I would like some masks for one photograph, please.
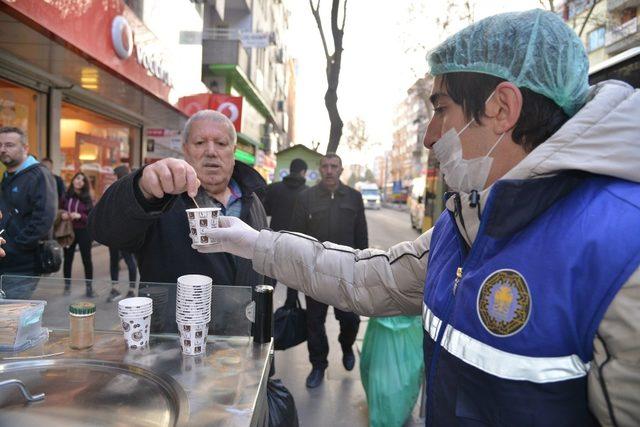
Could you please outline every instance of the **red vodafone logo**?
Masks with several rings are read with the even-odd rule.
[[[223,114],[229,118],[232,122],[236,122],[239,116],[239,112],[238,108],[234,103],[230,102],[223,102],[218,106],[217,111]]]

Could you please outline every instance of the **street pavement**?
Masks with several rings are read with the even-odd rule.
[[[360,378],[359,369],[360,351],[367,325],[367,318],[362,318],[355,350],[356,354],[356,367],[351,371],[345,371],[341,361],[342,355],[338,341],[339,325],[334,316],[333,309],[329,308],[326,325],[330,348],[329,357],[329,366],[325,373],[325,381],[316,389],[306,389],[305,380],[311,369],[308,357],[306,342],[286,351],[277,351],[275,357],[276,372],[274,378],[280,378],[294,396],[301,426],[318,427],[326,426],[368,426],[368,416],[366,398]],[[399,207],[366,210],[369,234],[369,245],[375,248],[386,249],[396,243],[417,238],[419,233],[411,227],[408,212]],[[105,283],[109,280],[109,256],[108,249],[100,244],[92,249],[94,269],[94,278]],[[84,277],[80,254],[76,253],[72,273],[73,279],[80,279]],[[286,291],[284,286],[278,285],[275,293],[274,308],[280,307],[284,302]],[[412,417],[404,427],[416,427],[425,423],[418,416],[417,404]],[[98,287],[96,298],[102,300],[107,298],[110,286]],[[81,296],[84,291],[84,282],[79,280],[74,282],[73,293]],[[120,280],[126,280],[127,276],[126,267],[121,260]],[[62,278],[61,271],[53,276]],[[121,285],[122,290],[126,290],[126,285]],[[303,296],[300,301],[305,305]]]

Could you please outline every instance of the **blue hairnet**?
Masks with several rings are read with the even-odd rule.
[[[432,51],[427,56],[431,74],[435,76],[455,72],[475,72],[496,76],[549,98],[562,108],[569,116],[573,116],[584,104],[588,90],[588,58],[582,43],[576,34],[554,13],[537,9],[528,11],[508,13],[491,16],[469,26],[450,37]]]

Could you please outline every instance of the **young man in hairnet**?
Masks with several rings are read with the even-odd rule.
[[[255,269],[328,304],[371,317],[422,313],[424,324],[424,352],[427,387],[427,425],[555,426],[636,425],[640,422],[640,147],[640,93],[622,82],[608,81],[589,88],[587,81],[588,60],[579,38],[553,13],[537,10],[493,16],[471,25],[442,43],[427,56],[435,80],[431,99],[435,112],[423,141],[438,159],[449,188],[445,211],[433,228],[412,242],[400,243],[385,252],[373,249],[353,250],[288,232],[256,231],[234,218],[224,219],[212,236],[221,243],[205,248],[251,258]]]

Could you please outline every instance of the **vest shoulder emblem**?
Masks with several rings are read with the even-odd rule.
[[[517,271],[509,269],[501,269],[490,274],[483,282],[478,292],[477,303],[478,316],[484,328],[494,336],[503,337],[511,336],[522,330],[529,320],[531,309],[531,297],[529,288],[523,276]]]

